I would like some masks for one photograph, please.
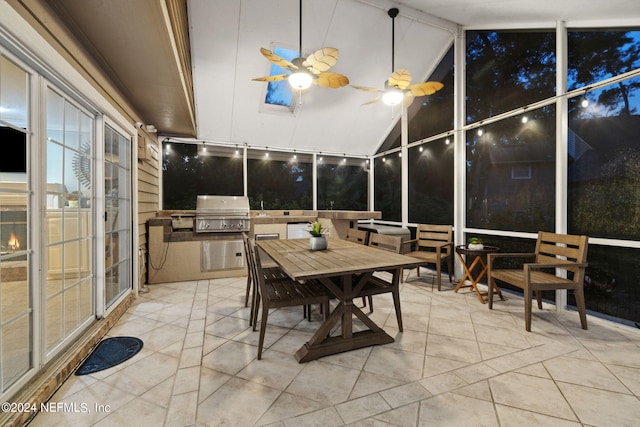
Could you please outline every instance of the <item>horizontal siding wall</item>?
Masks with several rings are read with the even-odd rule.
[[[139,250],[142,254],[139,265],[139,280],[140,286],[147,283],[147,255],[148,250],[146,230],[146,224],[149,219],[156,216],[159,206],[159,166],[158,143],[156,135],[150,135],[140,131],[138,137],[139,154],[138,155],[138,190],[137,196],[138,210],[138,222]]]

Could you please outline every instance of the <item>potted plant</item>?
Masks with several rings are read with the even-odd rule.
[[[482,241],[479,237],[472,237],[468,239],[468,243],[467,248],[470,250],[483,250],[484,248]]]
[[[309,232],[311,236],[310,241],[310,249],[313,251],[326,249],[327,247],[326,229],[320,221],[315,221],[310,223],[310,228]]]

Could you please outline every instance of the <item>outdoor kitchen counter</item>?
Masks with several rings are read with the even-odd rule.
[[[321,210],[317,212],[317,218],[325,218],[333,220],[347,220],[351,221],[356,220],[382,219],[382,211],[363,211],[341,210]]]
[[[243,262],[241,267],[227,268],[211,268],[205,261],[203,266],[203,245],[210,245],[216,242],[239,242],[240,249],[238,257],[243,259],[241,233],[237,232],[221,233],[196,233],[193,229],[187,230],[183,229],[173,230],[172,225],[172,217],[165,213],[147,220],[148,230],[147,240],[148,244],[148,272],[147,283],[152,284],[156,283],[177,282],[192,280],[200,280],[225,277],[237,277],[246,275],[246,270]],[[235,258],[238,251],[234,250],[230,255]]]
[[[321,221],[331,234],[341,238],[345,238],[347,229],[351,227],[357,227],[357,220],[368,220],[381,219],[382,215],[380,211],[327,210],[311,211],[313,210],[293,211],[264,211],[264,215],[260,215],[260,211],[251,211],[251,221],[252,235],[259,234],[270,234],[282,236],[287,236],[286,227],[287,224],[301,223],[308,223],[317,220]],[[290,212],[286,216],[285,212]]]
[[[322,222],[325,226],[330,227],[331,234],[340,238],[344,239],[349,228],[358,228],[358,220],[366,220],[381,219],[382,215],[381,211],[362,211],[340,210],[322,210],[317,212],[318,220]]]
[[[262,215],[251,216],[251,222],[254,224],[269,224],[292,223],[311,222],[316,220],[317,215],[272,215],[268,214],[260,216]]]

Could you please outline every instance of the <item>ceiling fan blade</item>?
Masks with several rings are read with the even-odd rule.
[[[289,75],[290,74],[282,74],[280,75],[268,76],[251,79],[254,81],[264,81],[268,82],[285,80]]]
[[[407,88],[414,96],[421,96],[430,95],[443,88],[443,84],[439,82],[428,81],[423,83],[412,85]]]
[[[411,74],[408,69],[399,69],[394,71],[390,77],[388,81],[389,86],[398,88],[404,91],[410,85],[411,81]]]
[[[375,98],[370,100],[360,105],[367,105],[372,104],[381,100],[381,97],[377,97]]]
[[[369,92],[384,92],[383,90],[375,88],[365,87],[361,86],[351,85],[351,87],[364,91]]]
[[[415,96],[410,92],[405,92],[403,100],[403,106],[404,108],[408,108],[413,102],[415,100]]]
[[[264,57],[268,59],[271,62],[283,68],[291,70],[296,70],[299,68],[291,62],[283,58],[269,50],[261,47],[260,51]]]
[[[318,75],[317,79],[314,79],[314,83],[322,87],[335,88],[339,88],[345,86],[349,83],[349,79],[345,76],[341,74],[330,72],[323,72]]]
[[[320,49],[309,55],[303,63],[303,66],[310,67],[310,71],[315,74],[319,74],[326,71],[331,67],[336,64],[339,54],[338,49],[330,47],[326,47]]]

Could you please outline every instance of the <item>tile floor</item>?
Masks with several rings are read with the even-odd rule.
[[[547,306],[541,313],[534,304],[531,334],[524,331],[523,304],[519,297],[507,294],[507,301],[496,303],[492,312],[467,290],[454,294],[452,284],[444,284],[441,293],[432,287],[432,277],[427,276],[404,283],[401,293],[405,331],[399,334],[390,296],[374,297],[375,310],[371,317],[396,339],[395,343],[352,351],[303,364],[296,363],[293,353],[308,339],[319,322],[303,320],[301,309],[281,309],[270,313],[263,360],[256,360],[258,334],[248,326],[248,309],[243,307],[245,278],[239,278],[151,285],[149,293],[141,295],[108,336],[133,335],[145,341],[143,350],[124,364],[88,376],[71,376],[50,401],[69,405],[62,412],[38,414],[30,426],[299,426],[575,426],[637,426],[640,419],[640,330],[588,316],[589,331],[581,330],[576,312],[557,313]],[[74,402],[78,412],[68,412]]]

